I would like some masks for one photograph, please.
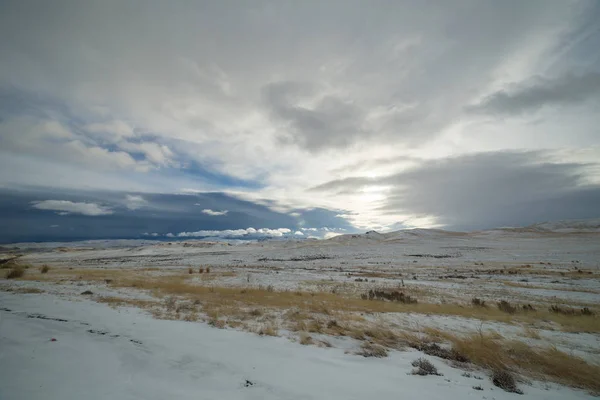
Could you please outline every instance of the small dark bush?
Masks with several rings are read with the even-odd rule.
[[[443,359],[455,361],[460,362],[469,362],[468,358],[454,349],[447,349],[440,346],[436,343],[423,343],[413,347],[415,347],[418,350],[423,352],[428,355],[438,357]]]
[[[517,310],[516,307],[512,306],[509,302],[505,300],[501,300],[501,301],[497,303],[498,309],[502,311],[510,314],[514,314],[516,311]]]
[[[472,298],[471,302],[473,306],[478,307],[486,307],[485,302],[485,301],[478,298]]]
[[[523,312],[524,311],[536,311],[536,309],[530,304],[525,304],[527,305],[522,305]]]
[[[418,301],[414,298],[399,291],[391,290],[371,290],[365,294],[360,297],[364,299],[368,298],[370,300],[385,300],[407,304],[416,304]]]
[[[50,268],[48,265],[43,265],[40,270],[41,273],[44,274],[48,272]]]
[[[204,273],[204,268],[200,267],[198,271],[200,275],[201,274]]]
[[[93,292],[89,290],[87,290],[83,292],[82,291],[81,295],[93,295]]]
[[[21,266],[15,266],[11,269],[10,269],[6,276],[6,279],[12,279],[19,278],[23,276],[25,272],[25,268]]]
[[[188,273],[191,274],[193,274],[193,270],[190,266],[188,269]]]
[[[210,273],[210,267],[206,267],[206,273]]]
[[[373,343],[365,342],[361,345],[361,349],[355,354],[365,357],[369,357],[384,358],[388,356],[388,351],[383,347]]]
[[[499,387],[508,392],[512,393],[523,394],[523,392],[516,387],[516,382],[514,377],[509,371],[502,369],[498,369],[493,371],[492,376],[492,381],[495,386]]]
[[[594,312],[587,307],[585,307],[580,310],[568,307],[562,307],[558,305],[553,305],[549,307],[549,311],[555,313],[570,316],[593,316]]]
[[[479,385],[477,386],[473,386],[473,389],[480,391],[485,390]]]
[[[593,316],[594,314],[595,313],[588,308],[589,307],[585,307],[581,309],[581,314],[585,316]]]
[[[435,375],[439,376],[443,375],[438,372],[436,367],[429,361],[423,358],[418,359],[413,361],[411,366],[415,367],[412,372],[413,375],[419,375],[423,376],[430,375]]]

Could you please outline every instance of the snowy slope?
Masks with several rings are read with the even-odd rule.
[[[532,225],[528,227],[533,229],[542,231],[563,232],[600,232],[600,218],[595,219],[567,220],[541,223]]]
[[[517,396],[494,387],[485,376],[483,380],[464,377],[461,370],[451,368],[438,359],[429,357],[444,375],[423,377],[409,375],[411,361],[423,354],[415,351],[392,352],[389,358],[373,360],[345,353],[341,350],[302,346],[283,338],[260,337],[256,335],[230,330],[221,330],[199,323],[156,320],[140,311],[128,309],[117,311],[103,305],[86,301],[72,302],[45,295],[19,295],[0,293],[0,400],[129,399],[223,399],[315,399],[340,400],[372,398],[439,399],[513,399]],[[577,399],[592,398],[583,392],[552,385],[521,385],[528,399]],[[476,392],[472,387],[480,384],[485,390]]]

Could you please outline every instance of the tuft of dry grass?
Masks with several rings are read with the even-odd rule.
[[[258,331],[256,332],[261,336],[272,336],[274,337],[279,336],[278,330],[273,324],[269,323],[267,323],[260,327]]]
[[[305,332],[301,332],[299,338],[299,343],[303,345],[310,345],[314,343],[313,339],[309,334]]]
[[[388,352],[386,348],[382,346],[372,343],[366,341],[362,343],[360,349],[355,353],[364,357],[369,357],[384,358],[388,356]]]
[[[6,275],[6,279],[15,279],[23,277],[25,273],[25,268],[22,266],[18,265],[14,265],[8,272]]]
[[[431,362],[424,358],[415,359],[411,364],[414,368],[411,374],[416,375],[424,376],[431,375],[441,376],[437,369]]]
[[[509,314],[513,314],[516,313],[517,309],[515,306],[511,305],[508,301],[504,300],[502,300],[497,303],[498,309],[504,312]]]
[[[474,307],[481,307],[485,308],[486,306],[485,301],[475,297],[476,298],[472,298],[471,303]]]
[[[40,269],[40,273],[44,274],[48,272],[50,269],[50,267],[48,265],[44,264]]]

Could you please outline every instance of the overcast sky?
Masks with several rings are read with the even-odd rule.
[[[160,235],[235,229],[290,229],[289,235],[326,227],[350,230],[438,227],[450,229],[477,229],[571,218],[600,218],[600,2],[560,0],[354,1],[150,1],[39,1],[1,1],[0,7],[0,194],[23,213],[55,230],[76,214],[88,232],[101,221],[135,210],[140,221],[152,215],[163,220],[172,217],[173,199],[186,199],[186,214],[197,218],[195,226],[155,226],[162,232],[146,232],[144,223],[134,232]],[[249,205],[265,208],[262,220],[241,217]],[[206,192],[228,201],[202,203]],[[323,218],[305,220],[311,209]],[[17,215],[6,205],[0,213]]]

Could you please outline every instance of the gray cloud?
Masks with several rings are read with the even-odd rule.
[[[364,111],[350,101],[329,95],[321,96],[311,85],[292,82],[278,82],[266,86],[264,90],[265,100],[274,117],[286,123],[289,133],[284,137],[284,141],[290,141],[312,150],[330,147],[345,147],[366,133],[363,127]],[[315,103],[312,105],[303,105],[303,103]]]
[[[181,1],[173,4],[158,0],[120,2],[6,1],[0,5],[0,37],[11,38],[0,43],[0,187],[51,186],[58,189],[119,190],[119,207],[149,215],[155,205],[125,199],[130,193],[179,193],[184,190],[237,192],[279,211],[323,207],[345,217],[331,219],[350,221],[361,227],[390,226],[388,213],[397,213],[399,196],[408,211],[448,214],[432,206],[423,211],[399,188],[389,193],[378,189],[353,198],[357,187],[377,184],[401,188],[401,182],[351,177],[388,175],[395,171],[424,169],[423,159],[502,149],[577,148],[596,144],[594,134],[599,118],[591,102],[576,110],[563,106],[589,101],[598,93],[590,71],[597,71],[598,3],[591,1],[531,0],[527,1],[457,0],[452,2],[376,1],[368,7],[359,0],[330,0],[326,2],[284,2],[273,0],[210,2]],[[187,232],[245,228],[251,225],[272,228],[289,225],[242,221],[228,204],[213,203],[193,208],[198,217],[224,226],[144,227],[145,232]],[[538,115],[538,124],[502,116],[533,111],[554,104],[553,115]],[[347,180],[322,186],[307,194],[307,187],[335,178]],[[474,108],[487,117],[464,111],[476,100],[493,93]],[[204,208],[231,212],[218,218],[199,212]],[[322,215],[314,214],[315,223],[298,220],[299,226],[321,226]],[[415,194],[433,176],[413,182]],[[37,217],[75,218],[36,212]],[[315,196],[321,191],[338,194],[330,197]],[[543,81],[533,75],[560,78]],[[382,201],[389,208],[375,209]],[[519,83],[507,88],[505,82]]]
[[[43,201],[32,202],[32,207],[41,210],[46,210],[57,211],[60,215],[75,214],[90,216],[100,216],[113,214],[113,210],[95,203],[83,202],[75,202],[63,200],[43,200]]]
[[[543,220],[600,217],[600,186],[586,184],[587,169],[592,165],[576,163],[554,163],[546,152],[490,152],[423,162],[418,166],[396,174],[376,179],[364,178],[352,178],[328,182],[313,189],[333,193],[356,190],[369,185],[385,185],[391,187],[391,191],[379,208],[380,212],[390,215],[434,216],[439,223],[452,228],[468,229],[487,228],[510,225],[522,225]]]
[[[483,113],[507,115],[518,115],[538,110],[547,106],[559,106],[579,104],[593,98],[598,102],[600,98],[600,73],[594,72],[589,72],[581,75],[568,74],[555,79],[547,79],[539,77],[518,85],[514,85],[511,89],[498,91],[490,95],[477,104],[466,109],[471,111]]]

